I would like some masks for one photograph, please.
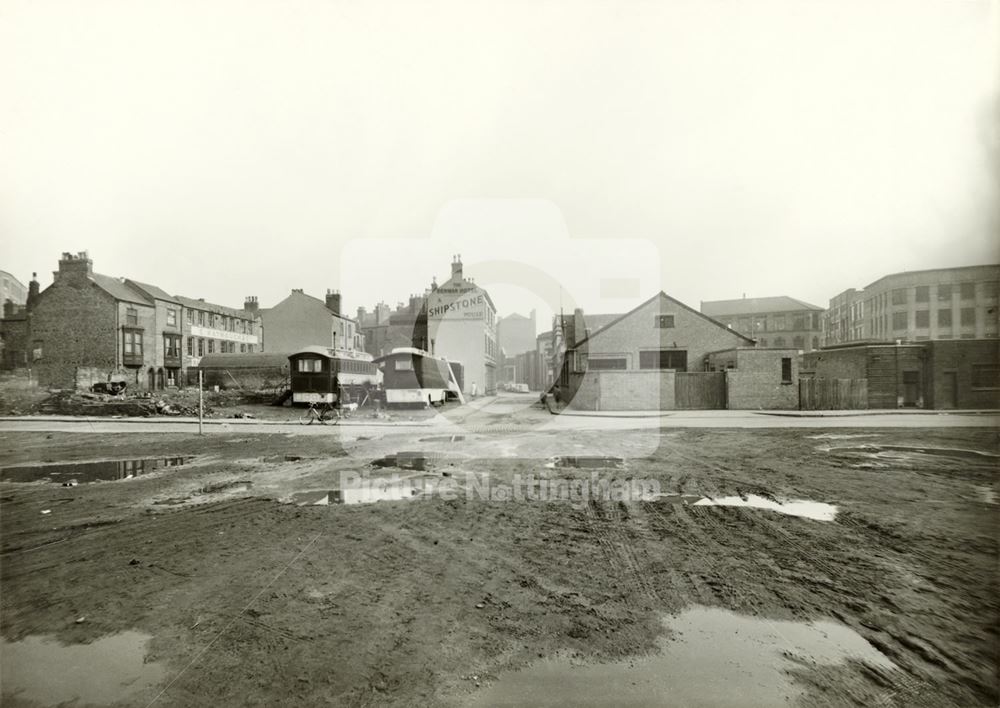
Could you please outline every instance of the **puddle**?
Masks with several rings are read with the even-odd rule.
[[[342,504],[347,505],[375,503],[381,501],[396,501],[412,499],[423,493],[423,485],[420,480],[402,480],[389,483],[380,483],[374,482],[356,487],[352,487],[339,490],[307,492],[293,494],[291,498],[293,502],[300,506]]]
[[[556,456],[546,467],[554,468],[581,468],[588,469],[611,468],[621,469],[625,466],[623,458],[616,457],[596,456]]]
[[[834,665],[853,659],[887,669],[895,668],[890,660],[849,627],[828,620],[805,623],[751,618],[716,608],[694,607],[676,616],[664,617],[664,625],[674,632],[674,641],[662,637],[659,641],[659,655],[605,664],[580,664],[564,658],[543,660],[521,671],[503,674],[495,684],[473,696],[472,706],[519,706],[572,707],[620,705],[637,706],[733,707],[788,705],[803,695],[804,689],[796,683],[789,671],[801,667],[801,662]]]
[[[159,469],[184,465],[195,456],[180,456],[178,457],[95,461],[85,462],[29,465],[3,468],[0,472],[0,481],[22,483],[46,480],[70,486],[70,482],[86,483],[90,482],[122,480],[151,473]]]
[[[825,434],[810,435],[804,436],[808,439],[815,439],[819,440],[828,439],[842,439],[865,438],[881,437],[881,434],[877,434],[873,433],[869,434],[857,434],[823,433]]]
[[[1000,454],[970,449],[896,445],[862,444],[861,445],[824,448],[818,448],[822,451],[836,454],[857,455],[872,458],[882,459],[903,460],[918,459],[922,457],[945,458],[986,462],[993,464],[1000,459]]]
[[[436,436],[421,438],[418,440],[421,442],[449,442],[453,443],[459,441],[465,441],[465,435],[444,435],[442,436]]]
[[[151,636],[137,632],[128,631],[86,644],[65,645],[52,638],[31,635],[18,642],[0,641],[0,673],[3,677],[2,695],[6,701],[16,698],[46,706],[53,706],[71,702],[75,704],[106,704],[125,702],[145,704],[147,700],[135,701],[136,695],[162,682],[166,676],[166,667],[156,662],[145,663],[145,647]]]
[[[701,499],[692,505],[697,506],[723,506],[746,507],[771,510],[779,513],[822,521],[833,521],[837,512],[837,507],[830,504],[805,500],[789,500],[780,502],[756,495],[750,494],[744,498],[737,496]]]
[[[981,486],[976,486],[977,495],[980,501],[989,504],[996,504],[996,498],[995,491],[989,487]]]
[[[655,493],[643,498],[642,501],[654,501],[672,504],[681,504],[688,505],[693,504],[699,501],[704,501],[705,497],[698,495],[691,495],[675,493]]]

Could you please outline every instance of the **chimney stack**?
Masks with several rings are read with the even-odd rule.
[[[256,296],[247,296],[245,300],[243,309],[248,312],[257,312],[259,308],[258,299]]]
[[[452,279],[456,279],[460,280],[463,279],[463,267],[460,254],[456,254],[453,258],[451,266],[451,271]]]
[[[92,262],[86,251],[81,251],[74,255],[68,252],[64,252],[59,262],[59,275],[78,282],[89,279],[89,276],[93,273]]]
[[[573,346],[584,338],[585,334],[585,322],[582,308],[575,308],[572,323],[571,335],[567,340],[567,346]]]
[[[326,306],[335,314],[339,316],[341,315],[341,295],[339,290],[334,290],[328,289],[326,293]]]
[[[38,298],[40,290],[39,284],[37,280],[37,272],[32,272],[32,279],[29,283],[28,292],[26,302],[26,307],[29,311],[33,307]]]

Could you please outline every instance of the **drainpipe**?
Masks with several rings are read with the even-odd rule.
[[[897,339],[895,348],[894,349],[895,356],[894,377],[897,408],[902,408],[902,400],[900,395],[899,368],[899,354],[900,340]]]

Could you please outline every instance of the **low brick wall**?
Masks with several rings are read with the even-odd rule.
[[[727,392],[727,407],[732,410],[793,410],[798,408],[798,386],[793,383],[782,383],[780,375],[769,372],[730,370],[726,372]]]
[[[675,408],[675,375],[673,371],[657,371],[627,370],[625,371],[611,371],[589,372],[584,375],[579,388],[571,404],[572,408],[583,410],[618,411],[629,410],[670,410]]]

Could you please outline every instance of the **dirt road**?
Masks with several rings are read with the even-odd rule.
[[[198,438],[185,433],[3,432],[0,467],[43,461],[195,456],[187,464],[124,480],[63,487],[47,482],[0,484],[1,631],[7,643],[42,634],[68,642],[87,642],[132,629],[152,636],[147,661],[165,666],[165,679],[123,701],[133,705],[467,705],[501,677],[558,653],[587,663],[655,653],[663,616],[697,604],[775,620],[831,619],[852,628],[896,666],[882,669],[854,661],[831,666],[799,662],[792,669],[804,705],[997,705],[998,599],[997,435],[991,428],[719,429],[664,429],[654,450],[629,456],[649,442],[644,431],[570,429],[547,432],[493,418],[459,440],[428,429],[381,432],[347,446],[336,436],[236,430]],[[826,502],[839,508],[834,522],[823,522],[755,509],[693,505],[674,495],[635,501],[503,501],[465,493],[486,474],[494,490],[522,477],[589,479],[594,471],[604,478],[655,480],[663,493],[705,498],[745,495]],[[394,473],[453,483],[458,494],[363,505],[296,506],[295,493],[337,489],[342,471],[374,478]],[[621,469],[555,469],[549,457],[595,447],[626,458]],[[370,460],[402,450],[426,452],[426,470],[372,468]],[[27,699],[6,694],[5,706]]]

